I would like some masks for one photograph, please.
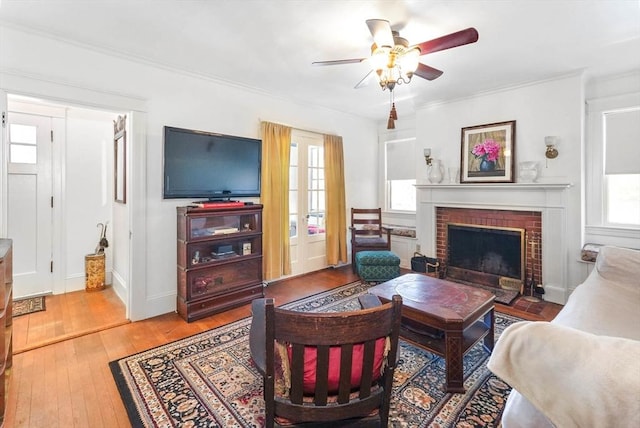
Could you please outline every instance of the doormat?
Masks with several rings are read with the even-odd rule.
[[[13,317],[29,314],[46,310],[45,300],[45,296],[37,296],[39,297],[34,297],[17,300],[13,300]]]
[[[208,427],[236,427],[247,428],[264,426],[263,380],[250,358],[249,345],[250,317],[111,362],[110,367],[133,427],[155,428],[177,426]],[[393,428],[460,427],[498,427],[506,399],[511,388],[487,369],[486,365],[489,355],[478,342],[464,357],[464,386],[467,392],[462,394],[444,392],[443,386],[446,378],[444,359],[400,339],[399,364],[395,372],[389,423]],[[356,282],[284,305],[288,310],[334,312],[360,309],[357,297],[367,292],[369,286]],[[507,326],[522,319],[495,312],[495,334],[497,339]]]

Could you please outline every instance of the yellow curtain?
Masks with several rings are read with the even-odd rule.
[[[263,204],[263,271],[265,280],[277,278],[291,273],[289,241],[289,171],[291,132],[291,128],[278,124],[267,122],[261,122],[262,141],[261,200]]]
[[[331,135],[324,135],[324,152],[325,180],[326,190],[325,194],[326,212],[325,226],[326,230],[326,245],[327,263],[334,266],[340,262],[347,262],[346,223],[345,183],[344,174],[343,145],[342,137]]]

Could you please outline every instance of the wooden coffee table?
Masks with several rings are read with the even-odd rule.
[[[421,274],[407,274],[370,288],[368,292],[379,297],[382,302],[390,301],[394,293],[403,297],[401,337],[444,358],[446,366],[446,391],[460,393],[465,392],[463,374],[463,355],[483,338],[483,347],[491,354],[494,344],[494,295],[482,289],[435,278]]]

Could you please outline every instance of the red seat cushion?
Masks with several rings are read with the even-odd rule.
[[[317,355],[317,348],[309,346],[305,347],[304,360],[304,371],[303,390],[305,394],[313,394],[315,389],[316,377]],[[335,394],[338,390],[340,377],[340,366],[341,348],[337,346],[329,349],[328,391]],[[357,388],[360,384],[362,369],[364,344],[358,344],[353,347],[351,378],[351,388]],[[385,346],[386,340],[384,337],[376,340],[375,345],[374,361],[372,375],[374,381],[380,378],[382,366],[385,356]],[[289,362],[291,363],[292,353],[291,347],[288,347]]]

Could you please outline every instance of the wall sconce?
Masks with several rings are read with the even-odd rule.
[[[557,146],[559,142],[559,138],[556,136],[546,136],[545,139],[545,147],[546,145],[545,157],[548,159],[555,159],[558,155],[559,153],[556,147]]]
[[[424,150],[424,154],[426,165],[430,166],[432,163],[432,158],[430,157],[431,153],[431,149],[429,148],[425,148]]]

